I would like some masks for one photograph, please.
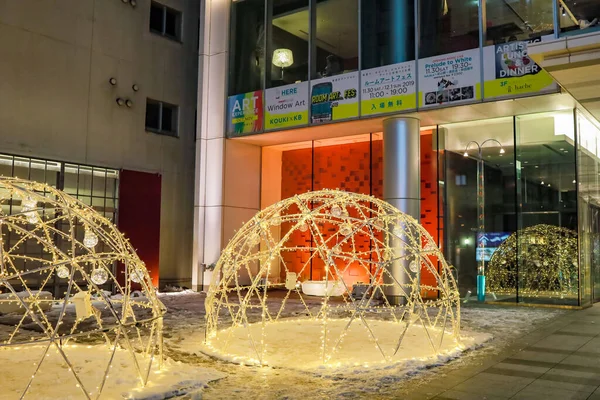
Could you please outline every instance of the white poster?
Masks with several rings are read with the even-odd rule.
[[[308,124],[308,81],[295,84],[287,85],[279,87],[267,89],[265,92],[265,130],[285,128]]]
[[[513,41],[484,47],[484,98],[513,97],[534,94],[540,94],[544,92],[554,92],[558,90],[558,86],[550,75],[528,56],[528,44],[543,41],[549,37],[541,37],[524,41]],[[553,39],[553,35],[548,38]]]
[[[416,61],[400,63],[361,71],[361,115],[370,115],[416,109]]]
[[[442,105],[452,105],[475,101],[480,99],[481,75],[481,66],[479,48],[465,51],[442,55],[419,60],[419,107],[424,108]]]

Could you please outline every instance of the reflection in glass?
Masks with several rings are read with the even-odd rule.
[[[262,89],[262,77],[264,73],[265,59],[264,45],[265,47],[264,0],[248,0],[232,3],[231,20],[229,75],[229,96],[258,90]]]
[[[562,112],[538,114],[518,117],[516,121],[517,132],[517,172],[520,176],[518,180],[518,193],[520,208],[518,216],[518,228],[521,230],[542,224],[577,232],[578,227],[577,216],[577,194],[575,169],[574,124],[573,112],[569,110]],[[518,282],[519,302],[534,303],[579,305],[578,293],[571,290],[559,292],[552,285],[538,286],[533,290],[527,286],[527,272],[539,268],[536,263],[558,266],[565,262],[578,263],[568,256],[571,246],[566,239],[557,241],[552,250],[537,258],[528,256],[532,253],[531,244],[525,236],[519,236],[517,257],[519,265]],[[547,235],[551,235],[551,228],[547,228]],[[580,283],[574,282],[575,288]],[[551,240],[547,237],[542,240]]]
[[[600,2],[597,0],[558,0],[559,18],[561,32],[569,34],[586,33],[592,32],[600,30]]]
[[[316,51],[316,72],[311,79],[316,79],[358,70],[358,0],[327,0],[317,2],[316,11],[316,35],[315,39]]]
[[[361,6],[362,70],[414,60],[415,54],[414,0],[361,0]]]
[[[600,298],[600,157],[600,129],[581,113],[577,112],[578,149],[577,154],[577,168],[579,223],[580,245],[581,284],[581,291],[582,305],[587,305]],[[590,286],[594,288],[593,293]]]
[[[500,244],[516,229],[515,212],[515,194],[513,124],[512,117],[492,120],[447,125],[440,129],[445,138],[445,181],[445,219],[444,226],[447,260],[456,268],[460,293],[462,297],[476,296],[477,292],[478,267],[486,271],[492,256]],[[510,293],[498,294],[488,291],[488,299],[497,296],[500,300],[515,301],[514,290]],[[483,163],[483,184],[478,184],[478,162]],[[478,211],[478,189],[483,188],[483,209]],[[488,139],[492,138],[481,147],[481,153],[476,145],[467,145],[472,141],[483,143]],[[482,136],[482,130],[486,131],[486,136]],[[480,215],[485,219],[481,224]]]
[[[508,0],[486,0],[486,38],[485,43],[488,45],[497,44],[519,40],[525,41],[530,40],[535,40],[543,35],[552,34],[554,30],[553,17],[553,7],[552,0],[506,1]]]
[[[308,80],[309,27],[310,23],[309,0],[271,0],[269,9],[271,24],[267,42],[266,63],[270,72],[267,76],[267,88],[280,86]],[[286,53],[285,61],[279,56]]]
[[[420,28],[419,58],[423,58],[477,48],[479,44],[479,12],[478,1],[452,0],[420,0],[419,18]]]

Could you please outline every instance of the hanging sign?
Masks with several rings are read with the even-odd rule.
[[[509,97],[544,92],[558,91],[558,87],[550,75],[529,57],[527,49],[529,43],[542,41],[541,37],[530,41],[516,41],[484,47],[484,98]]]
[[[275,129],[286,128],[308,124],[308,82],[301,83],[283,86],[266,90],[265,95],[265,130]]]
[[[311,81],[311,124],[317,124],[331,121],[335,121],[358,117],[358,72],[353,72],[345,74],[322,78]]]
[[[263,128],[263,91],[256,91],[248,93],[230,96],[227,103],[227,133],[230,135],[237,135],[261,132]]]
[[[468,102],[472,102],[480,99],[481,66],[479,48],[465,51],[442,55],[419,60],[419,108],[425,108],[443,105],[455,105]]]
[[[361,72],[361,115],[365,116],[384,113],[404,111],[414,109],[416,109],[416,61],[411,61],[365,70]]]

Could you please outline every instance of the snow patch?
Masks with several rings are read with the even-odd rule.
[[[491,334],[465,332],[458,342],[451,333],[414,324],[407,329],[398,351],[395,351],[405,326],[402,322],[378,320],[367,320],[368,327],[360,320],[354,320],[346,331],[349,319],[327,319],[326,329],[322,320],[302,319],[288,319],[266,324],[257,323],[223,330],[200,347],[198,338],[192,337],[180,344],[180,351],[195,352],[199,351],[216,358],[240,364],[262,365],[305,371],[362,369],[387,367],[391,365],[405,367],[406,373],[442,363],[457,357],[464,351],[478,346],[491,338]],[[328,348],[323,352],[321,338],[325,333],[327,337]],[[260,347],[263,339],[266,345],[263,352]]]
[[[62,347],[71,363],[71,368],[55,347],[51,346],[46,354],[46,346],[37,344],[0,349],[0,373],[2,384],[0,400],[19,398],[40,363],[39,370],[35,376],[26,398],[41,400],[58,398],[66,400],[84,398],[82,387],[95,398],[102,383],[102,379],[112,353],[107,345],[67,345]],[[209,382],[223,378],[225,374],[212,370],[167,359],[163,363],[163,369],[158,369],[158,360],[154,360],[150,372],[148,385],[143,388],[130,359],[130,352],[117,348],[101,398],[112,399],[122,398],[143,400],[155,400],[166,399],[187,394],[197,393],[206,387]],[[149,364],[143,362],[141,354],[136,354],[140,359],[140,366]],[[81,381],[77,381],[73,370]]]

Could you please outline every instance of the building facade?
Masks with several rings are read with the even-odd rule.
[[[0,168],[2,175],[44,181],[77,197],[115,221],[130,239],[151,272],[153,283],[161,287],[167,284],[189,285],[191,280],[193,187],[194,183],[194,143],[196,122],[199,2],[182,0],[138,1],[77,0],[43,1],[22,0],[0,2],[0,122]]]
[[[212,279],[210,268],[236,229],[261,209],[280,200],[309,190],[341,188],[385,199],[416,218],[438,242],[449,262],[454,266],[462,296],[470,297],[487,288],[486,302],[587,306],[600,297],[599,228],[600,181],[599,130],[592,101],[584,102],[567,92],[550,67],[534,55],[540,47],[551,53],[562,41],[586,37],[589,45],[598,41],[600,9],[595,1],[403,0],[262,0],[212,1],[202,3],[199,99],[194,234],[193,288],[207,287]],[[323,267],[313,264],[301,279],[322,279]],[[349,284],[368,281],[370,277],[353,274],[351,267],[343,278]],[[292,269],[301,257],[291,253],[284,263]],[[285,271],[276,270],[269,280],[285,280]],[[299,247],[311,238],[297,237]],[[277,234],[286,234],[283,225]]]

